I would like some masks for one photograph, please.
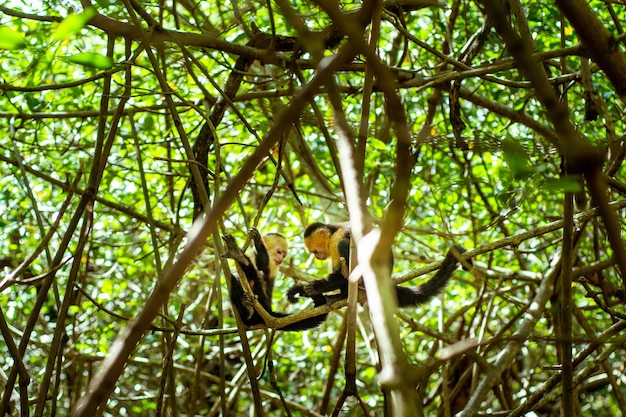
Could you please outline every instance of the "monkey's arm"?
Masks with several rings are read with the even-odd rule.
[[[340,258],[344,258],[347,265],[349,268],[350,250],[351,236],[350,234],[346,234],[345,236],[340,239],[337,243],[337,247],[338,253]]]
[[[246,254],[241,251],[232,235],[224,235],[223,238],[227,251],[221,256],[225,258],[232,258],[238,263],[250,286],[255,296],[267,311],[271,311],[271,301],[268,294],[265,291],[265,285],[263,285],[263,281],[265,278],[264,272],[257,270]],[[242,296],[246,296],[250,297],[243,289],[240,282],[237,283],[241,289]],[[264,245],[263,249],[267,255]]]
[[[255,255],[254,253],[256,269],[255,271],[250,271],[250,273],[256,273],[260,285],[259,290],[254,291],[261,304],[268,312],[272,311],[271,305],[272,301],[272,294],[274,283],[274,276],[272,276],[270,266],[271,260],[266,246],[261,235],[257,229],[253,227],[248,231],[255,248]]]
[[[256,228],[252,227],[249,231],[249,234],[251,238],[255,248],[255,261],[257,269],[267,275],[269,274],[269,268],[270,260],[268,252],[266,247],[259,232]]]
[[[434,276],[426,282],[418,286],[412,287],[396,286],[396,290],[399,307],[408,307],[420,305],[426,302],[443,290],[446,286],[453,273],[457,268],[459,263],[454,253],[455,250],[459,255],[467,251],[461,245],[454,245],[453,249],[449,250],[441,266]],[[471,264],[471,260],[465,261]]]
[[[231,283],[230,290],[230,297],[232,306],[239,312],[243,322],[246,326],[263,323],[262,319],[254,309],[254,297],[244,291],[239,279],[236,275],[231,275],[230,279]]]
[[[220,256],[223,258],[229,258],[233,259],[240,264],[241,268],[251,265],[250,259],[241,250],[238,246],[235,239],[232,235],[223,235],[222,238],[224,242],[227,249],[225,253]]]
[[[289,301],[293,303],[297,302],[298,296],[312,297],[320,296],[326,293],[338,290],[340,291],[340,298],[347,298],[348,283],[347,279],[342,275],[341,269],[332,273],[323,279],[311,281],[305,284],[297,284],[291,287],[287,293]]]

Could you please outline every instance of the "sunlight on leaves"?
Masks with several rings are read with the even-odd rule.
[[[526,151],[519,143],[514,140],[509,138],[505,138],[502,143],[503,158],[513,173],[514,178],[521,179],[528,177],[533,172],[530,166],[530,159]]]
[[[578,192],[582,191],[581,184],[575,178],[569,177],[565,177],[561,178],[555,179],[550,179],[545,182],[544,187],[547,191],[564,192]]]
[[[66,57],[68,61],[88,67],[104,70],[109,69],[113,66],[113,61],[108,57],[97,53],[89,52],[80,53]]]
[[[26,44],[24,37],[19,33],[3,25],[0,29],[0,49],[6,49],[11,50],[23,48]]]
[[[114,290],[115,284],[112,280],[108,279],[103,279],[101,283],[101,292],[98,296],[102,299],[110,299],[112,295]]]
[[[82,14],[72,14],[65,18],[58,26],[52,37],[52,41],[59,41],[67,39],[73,36],[81,30],[85,26],[88,21],[96,15],[96,12],[94,8],[87,8]]]
[[[340,17],[331,18],[319,2],[128,2],[97,0],[83,13],[87,1],[6,2],[1,6],[0,37],[3,137],[0,141],[0,272],[23,271],[0,294],[0,310],[13,328],[5,334],[27,351],[22,362],[33,382],[24,390],[17,379],[6,387],[44,414],[70,415],[78,399],[105,381],[110,397],[88,415],[139,417],[158,413],[169,415],[249,414],[251,408],[270,417],[292,415],[402,415],[386,408],[396,400],[380,387],[381,354],[406,355],[406,361],[424,372],[401,369],[392,388],[411,383],[407,406],[421,404],[421,415],[460,415],[478,388],[493,386],[470,403],[499,416],[518,410],[560,409],[564,383],[546,389],[545,380],[564,373],[564,351],[578,352],[593,340],[603,340],[605,374],[576,375],[577,415],[621,415],[622,338],[626,300],[619,259],[606,232],[626,228],[626,171],[621,147],[626,129],[623,101],[607,67],[579,49],[590,38],[553,2],[526,2],[510,12],[512,29],[522,35],[524,54],[551,84],[544,92],[568,107],[564,117],[591,145],[607,149],[604,161],[576,159],[579,170],[598,169],[608,185],[563,175],[563,151],[551,113],[499,32],[484,22],[492,12],[486,3],[449,1],[447,11],[417,9],[433,0],[388,0],[374,14],[345,14],[355,35],[371,35],[367,51],[355,36],[346,37]],[[238,301],[224,259],[223,234],[234,234],[242,247],[251,225],[264,234],[279,232],[289,240],[289,252],[272,283],[262,270],[251,282],[276,316],[309,311],[318,300],[290,303],[287,296],[292,285],[326,281],[333,269],[305,250],[303,231],[314,221],[336,223],[350,220],[345,188],[357,187],[368,224],[402,226],[393,243],[395,284],[421,293],[444,268],[437,267],[452,243],[473,249],[474,268],[455,268],[438,295],[421,305],[384,312],[391,320],[379,323],[375,302],[357,308],[355,344],[344,342],[349,326],[345,306],[328,314],[320,327],[300,332],[247,329],[245,344],[232,308]],[[575,282],[570,295],[554,290],[562,254],[564,193],[575,191],[577,196]],[[599,190],[620,210],[608,225],[579,198]],[[617,23],[626,21],[626,12],[615,2],[593,11],[602,26],[618,36]],[[359,148],[353,156],[339,154],[335,119],[342,112]],[[450,123],[450,102],[462,106],[465,148],[457,144]],[[19,363],[4,344],[0,344],[0,368],[14,373]],[[335,409],[342,388],[355,386],[367,414],[354,396]],[[359,168],[356,184],[341,180],[344,163]],[[355,358],[355,381],[344,377],[346,350]],[[103,370],[115,378],[96,378],[106,354],[117,363]],[[358,1],[333,3],[346,13],[362,7]],[[63,364],[61,377],[47,381],[52,364]],[[390,202],[404,207],[403,218],[391,218]],[[248,364],[259,364],[256,380],[246,373]],[[577,365],[595,369],[597,354]],[[137,14],[148,36],[143,38],[131,14]],[[211,237],[195,240],[199,223]],[[592,103],[598,119],[589,121],[585,111]],[[576,322],[569,339],[564,317]],[[202,187],[208,192],[209,204],[199,204]],[[411,149],[397,145],[408,132]],[[320,55],[332,58],[332,66],[319,64]],[[62,346],[50,349],[56,330]],[[389,344],[387,329],[401,337]],[[397,168],[410,163],[410,173]]]

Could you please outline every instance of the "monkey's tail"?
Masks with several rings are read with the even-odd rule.
[[[451,248],[447,254],[440,268],[432,278],[419,286],[411,287],[396,286],[396,290],[398,299],[399,307],[408,307],[420,305],[426,302],[443,290],[446,286],[453,273],[458,268],[458,261]],[[466,249],[459,245],[454,245],[454,249],[460,254],[466,252]],[[466,261],[471,264],[471,259]]]
[[[301,331],[315,328],[321,325],[326,319],[327,313],[321,315],[301,320],[301,321],[293,323],[279,329],[279,331]]]

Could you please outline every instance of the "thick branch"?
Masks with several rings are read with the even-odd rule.
[[[350,52],[343,48],[337,59],[327,58],[321,63],[319,71],[308,84],[294,98],[290,106],[280,113],[265,138],[250,156],[239,173],[235,176],[207,215],[197,220],[188,235],[188,243],[179,256],[177,261],[163,271],[153,291],[147,299],[144,307],[135,320],[120,332],[108,355],[101,365],[100,372],[92,380],[86,392],[74,409],[72,415],[76,417],[94,416],[102,403],[108,398],[128,359],[148,327],[171,292],[187,270],[189,265],[205,245],[206,239],[214,232],[217,222],[236,198],[240,190],[232,185],[245,183],[253,174],[266,155],[283,134],[299,116],[312,96],[336,69]]]
[[[626,54],[619,50],[619,46],[615,37],[604,26],[590,6],[588,2],[584,0],[557,0],[556,2],[561,12],[565,15],[576,31],[592,60],[599,65],[615,88],[622,101],[626,101]]]

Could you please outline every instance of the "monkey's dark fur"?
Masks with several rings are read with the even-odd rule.
[[[256,298],[266,311],[271,315],[278,318],[286,317],[290,314],[279,312],[273,312],[271,298],[274,279],[270,274],[270,256],[261,236],[256,229],[252,229],[251,234],[256,251],[254,264],[250,259],[237,245],[233,236],[229,235],[222,236],[228,251],[222,256],[233,258],[240,266],[253,292],[254,296],[245,292],[238,276],[234,273],[231,277],[230,299],[232,304],[237,310],[246,326],[252,326],[258,324],[265,324],[263,319],[254,308],[254,299]],[[304,319],[279,329],[285,331],[299,331],[317,327],[326,319],[327,313],[319,316]],[[315,306],[326,304],[326,299],[322,294],[311,297]]]
[[[395,285],[399,307],[412,307],[425,303],[440,292],[447,284],[453,273],[458,268],[458,261],[454,254],[450,248],[440,268],[432,278],[421,285],[412,287]],[[333,258],[333,270],[327,277],[304,284],[298,284],[291,287],[288,292],[288,298],[292,303],[297,301],[298,296],[312,297],[338,290],[339,294],[326,297],[329,302],[348,297],[348,282],[341,269],[341,262]],[[316,231],[325,228],[331,233],[330,242],[336,246],[338,256],[345,259],[345,264],[350,265],[350,230],[348,224],[328,225],[321,223],[314,223],[305,230],[305,239],[312,239]],[[461,245],[454,245],[454,249],[460,254],[467,252]],[[393,267],[393,256],[391,256],[391,267]],[[466,261],[471,265],[471,260]]]

